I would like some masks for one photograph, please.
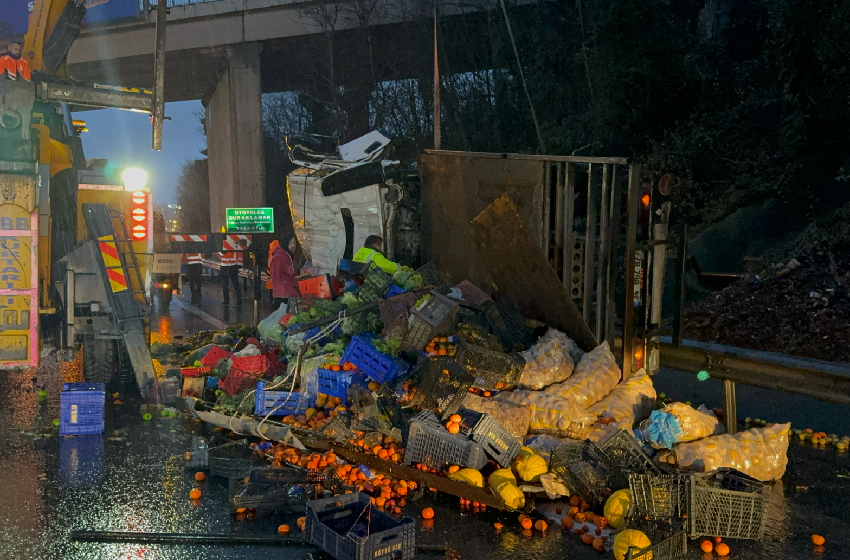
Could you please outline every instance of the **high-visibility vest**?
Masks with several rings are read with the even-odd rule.
[[[17,61],[17,70],[18,74],[26,80],[31,82],[31,72],[30,67],[27,61],[20,57]]]
[[[220,257],[220,262],[221,266],[233,266],[242,265],[242,261],[243,261],[241,252],[227,251],[229,252],[219,253]]]
[[[187,253],[185,255],[187,264],[191,265],[192,264],[203,264],[203,253]]]
[[[271,279],[271,267],[273,258],[273,254],[276,248],[280,246],[279,242],[275,240],[269,246],[268,258],[267,263],[267,269],[266,273],[268,277],[266,284],[267,289],[272,290],[273,288],[273,283]]]
[[[30,82],[31,80],[31,71],[28,63],[24,58],[15,59],[8,55],[3,55],[0,59],[0,76],[4,72],[8,73],[10,78],[15,79],[19,76]]]

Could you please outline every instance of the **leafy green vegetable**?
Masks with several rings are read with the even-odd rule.
[[[225,331],[227,335],[235,339],[243,338],[256,337],[257,333],[255,327],[242,323],[241,323],[227,327]]]
[[[360,306],[361,304],[360,300],[351,292],[346,292],[339,300],[344,304],[347,309],[349,309]]]
[[[425,294],[418,300],[414,306],[414,308],[419,309],[420,309],[430,300],[434,297],[430,294]]]
[[[250,414],[253,412],[255,403],[254,395],[247,395],[255,389],[251,388],[244,391],[232,397],[228,396],[224,391],[216,391],[218,398],[212,409],[218,412],[231,415],[236,413],[245,414]]]
[[[401,337],[393,337],[385,340],[381,339],[376,339],[372,342],[375,349],[382,353],[397,357],[399,352],[402,341]]]
[[[410,269],[407,270],[401,270],[394,275],[394,283],[406,290],[416,289],[421,287],[425,284],[422,275]]]
[[[380,333],[383,328],[383,324],[381,321],[379,312],[376,310],[364,311],[347,318],[343,324],[343,332],[347,334],[352,334],[369,333],[376,334]]]
[[[152,357],[160,360],[167,359],[171,356],[174,350],[174,346],[171,344],[155,342],[150,346],[150,353]]]
[[[325,354],[329,354],[333,356],[338,359],[341,358],[348,344],[348,341],[341,339],[340,340],[326,344],[326,345],[316,350],[316,354],[321,355]]]
[[[292,325],[305,324],[311,322],[313,319],[308,310],[303,312],[299,313],[292,317],[287,325]]]
[[[193,348],[200,348],[208,345],[212,342],[214,337],[216,333],[213,331],[201,331],[187,338],[187,343]]]

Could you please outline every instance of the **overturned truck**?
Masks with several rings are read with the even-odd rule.
[[[296,143],[289,156],[300,167],[287,177],[287,194],[296,234],[319,273],[336,273],[341,259],[350,259],[369,234],[382,235],[388,258],[414,266],[431,261],[450,284],[466,279],[488,291],[501,290],[519,304],[521,313],[566,331],[587,346],[606,339],[613,348],[615,333],[622,331],[624,355],[630,357],[623,374],[645,368],[652,374],[659,368],[658,337],[667,253],[667,222],[670,210],[669,190],[662,194],[657,177],[645,176],[642,166],[623,159],[436,151],[426,151],[413,167],[385,157],[391,154],[390,139],[377,131],[340,147],[335,154],[319,153]],[[488,205],[504,195],[517,206],[517,222],[469,225]],[[518,226],[527,230],[531,243],[525,245],[512,233]]]

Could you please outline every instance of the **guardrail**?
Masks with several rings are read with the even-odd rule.
[[[661,337],[660,351],[661,367],[694,373],[708,372],[711,378],[722,380],[724,384],[727,433],[735,433],[737,426],[737,407],[735,387],[737,383],[811,397],[827,402],[850,405],[850,364],[830,362],[688,340],[676,345],[671,337]],[[622,348],[622,338],[616,338],[615,347]]]
[[[167,0],[166,3],[167,7],[177,7],[195,4],[205,3],[218,1],[220,0]],[[139,0],[139,7],[140,11],[145,12],[149,10],[157,5],[157,0]]]
[[[219,0],[166,0],[166,4],[168,8],[177,7],[221,1]],[[157,0],[139,0],[139,8],[140,12],[145,13],[153,8],[155,8],[157,4]],[[280,2],[283,4],[294,4],[306,2],[308,0],[291,0],[284,2]]]

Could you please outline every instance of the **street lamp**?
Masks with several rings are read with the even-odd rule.
[[[140,168],[132,167],[126,169],[122,174],[122,180],[125,186],[129,190],[136,190],[144,188],[147,183],[148,177],[147,172]]]

